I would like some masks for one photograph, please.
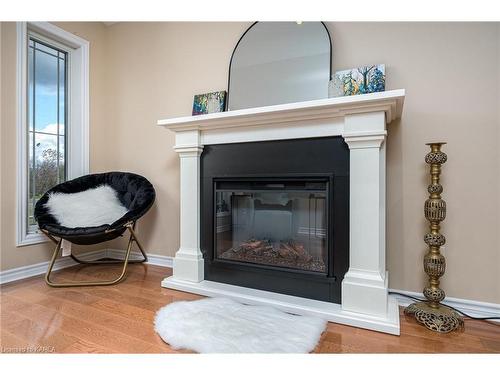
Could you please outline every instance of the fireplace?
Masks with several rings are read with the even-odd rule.
[[[162,286],[205,296],[224,296],[248,304],[269,305],[291,313],[320,316],[331,321],[399,335],[399,311],[396,299],[388,294],[388,274],[386,270],[385,205],[386,143],[387,125],[401,117],[405,93],[403,89],[384,92],[279,105],[204,115],[159,120],[157,124],[175,132],[175,150],[180,158],[180,245],[173,259],[173,274],[162,281]],[[310,212],[307,192],[311,181],[316,184],[311,206],[317,205],[315,210],[317,221],[306,219],[307,223],[297,224],[306,215],[298,213],[307,199],[306,212]],[[252,218],[259,209],[258,218],[267,212],[276,219],[256,227],[250,222],[241,227],[243,217]],[[285,251],[279,263],[276,258],[283,243]],[[274,230],[274,238],[266,233],[267,227]],[[312,235],[311,244],[303,240],[306,235]],[[252,208],[253,212],[244,212],[244,204]],[[320,262],[313,266],[308,257]],[[251,254],[252,247],[259,248]]]
[[[348,189],[349,151],[341,136],[325,138],[271,141],[206,146],[201,159],[202,217],[201,224],[202,231],[201,241],[205,264],[205,279],[263,290],[333,302],[341,302],[341,282],[348,267],[349,200]]]

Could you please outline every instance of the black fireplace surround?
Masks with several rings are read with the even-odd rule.
[[[201,247],[205,262],[205,279],[218,282],[336,303],[341,303],[341,282],[349,266],[349,150],[342,137],[317,138],[213,145],[205,145],[201,160]]]

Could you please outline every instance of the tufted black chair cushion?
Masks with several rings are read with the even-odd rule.
[[[34,215],[40,229],[48,231],[53,236],[63,238],[75,244],[88,245],[110,240],[120,236],[126,229],[125,224],[136,221],[146,213],[155,201],[155,190],[151,183],[145,178],[136,174],[124,172],[107,172],[109,173],[92,174],[80,177],[57,185],[45,193],[38,201],[35,207]],[[114,223],[93,227],[68,228],[60,225],[45,206],[51,193],[75,193],[98,187],[104,184],[111,186],[116,192],[121,202],[129,211]]]

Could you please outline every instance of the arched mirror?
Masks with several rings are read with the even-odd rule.
[[[229,73],[227,110],[233,110],[320,99],[328,97],[328,85],[331,75],[331,43],[330,36],[326,27],[322,22],[256,22],[244,33],[236,46],[231,59]]]

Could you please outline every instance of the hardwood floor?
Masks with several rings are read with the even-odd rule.
[[[127,279],[120,284],[107,287],[51,288],[45,285],[42,276],[2,285],[0,294],[1,326],[0,346],[3,353],[25,350],[46,352],[71,353],[184,353],[188,351],[174,351],[157,336],[153,329],[154,313],[161,307],[176,300],[192,300],[203,298],[196,295],[160,288],[160,281],[170,273],[171,269],[150,265],[130,265]],[[419,353],[470,352],[475,353],[500,352],[500,324],[467,320],[464,331],[447,334],[438,334],[428,330],[401,314],[401,337],[330,323],[314,352],[319,353],[392,353],[415,352]],[[110,278],[110,269],[119,272],[117,266],[101,266],[97,269],[83,266],[77,266],[55,273],[58,279]]]

